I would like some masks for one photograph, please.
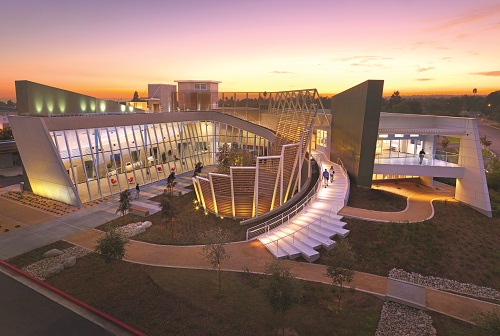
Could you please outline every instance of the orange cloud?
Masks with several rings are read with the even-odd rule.
[[[485,72],[478,72],[470,73],[474,75],[491,76],[500,76],[500,71],[489,71]]]

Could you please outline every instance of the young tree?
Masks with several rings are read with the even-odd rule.
[[[480,137],[480,141],[482,145],[483,145],[485,149],[489,149],[490,145],[491,147],[492,141],[486,138],[488,137],[486,135],[482,137]]]
[[[129,241],[125,234],[121,233],[116,230],[107,231],[104,237],[99,238],[96,245],[94,249],[104,260],[107,264],[113,261],[122,260],[125,255],[125,249],[126,245]]]
[[[446,150],[450,142],[448,138],[447,137],[443,137],[440,141],[441,142],[439,142],[442,148],[442,150],[446,152]]]
[[[130,210],[132,198],[129,190],[125,190],[120,193],[119,204],[119,206],[116,212],[117,213],[121,213],[123,217],[129,210]]]
[[[169,219],[172,224],[172,223],[176,214],[176,210],[174,206],[171,198],[170,195],[164,195],[161,200],[160,202],[161,214],[164,219],[165,219],[165,224],[166,226]],[[174,229],[173,225],[171,225],[170,226],[170,231],[172,239],[174,238]]]
[[[302,290],[301,285],[290,271],[290,267],[280,260],[277,260],[267,264],[265,273],[269,275],[266,280],[265,292],[268,299],[273,310],[281,314],[281,318],[283,335],[285,334],[285,322],[286,312],[301,300],[302,296]]]
[[[221,293],[221,264],[230,258],[230,254],[225,250],[225,244],[229,241],[229,237],[228,233],[220,228],[214,228],[200,235],[200,239],[205,242],[205,244],[202,249],[202,253],[205,257],[208,262],[217,270],[218,274],[218,292]]]
[[[343,285],[351,282],[355,273],[353,269],[357,262],[357,257],[350,244],[344,239],[339,239],[336,243],[334,248],[328,252],[325,262],[327,267],[327,271],[326,276],[332,279],[332,285],[337,285],[340,287],[338,293],[338,305],[337,309],[340,309],[340,303],[343,290]]]

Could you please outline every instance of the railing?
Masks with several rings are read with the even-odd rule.
[[[337,160],[337,164],[342,168],[344,173],[346,177],[345,195],[344,198],[344,206],[347,205],[348,201],[349,194],[350,190],[350,181],[349,176],[347,170],[344,165],[343,161],[339,158]]]
[[[458,154],[455,154],[443,152],[443,153],[430,154],[426,154],[422,156],[417,155],[413,155],[397,157],[385,157],[375,156],[375,164],[405,165],[437,166],[454,167],[461,166]]]
[[[327,218],[331,218],[331,214],[336,213],[345,205],[340,202],[335,202],[337,203],[333,206],[325,213],[317,219],[316,219],[311,223],[307,225],[302,228],[291,233],[272,240],[264,244],[266,246],[275,243],[276,245],[276,252],[280,251],[279,250],[279,241],[292,236],[292,244],[296,243],[295,242],[295,235],[299,232],[303,232],[307,229],[307,235],[309,235],[311,225],[323,227],[323,224]],[[334,212],[332,210],[335,208]]]
[[[321,173],[321,159],[318,163],[320,169],[319,176],[314,186],[308,194],[301,200],[291,208],[278,215],[277,216],[266,221],[251,228],[247,229],[246,236],[247,241],[261,234],[268,232],[274,228],[284,223],[292,218],[303,210],[317,197],[317,193],[321,185],[322,176]]]

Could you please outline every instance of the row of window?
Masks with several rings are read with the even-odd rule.
[[[63,163],[73,183],[76,187],[81,201],[86,202],[113,194],[132,187],[137,183],[141,185],[165,179],[172,170],[177,174],[193,170],[196,164],[200,162],[204,165],[214,164],[216,154],[221,146],[225,143],[250,151],[256,156],[267,154],[268,140],[243,130],[218,122],[201,121],[197,122],[181,122],[112,127],[93,129],[83,129],[51,132],[54,143],[60,154]]]

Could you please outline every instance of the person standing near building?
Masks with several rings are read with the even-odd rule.
[[[140,189],[139,184],[137,183],[135,188],[136,190],[136,199],[139,199]]]
[[[333,183],[334,176],[335,172],[333,166],[331,166],[329,171],[330,179],[330,183]]]
[[[324,186],[326,188],[328,185],[328,183],[330,175],[327,169],[325,168],[324,172],[322,173]]]
[[[419,153],[419,164],[422,165],[423,161],[424,158],[426,153],[425,152],[423,148],[422,149]]]

